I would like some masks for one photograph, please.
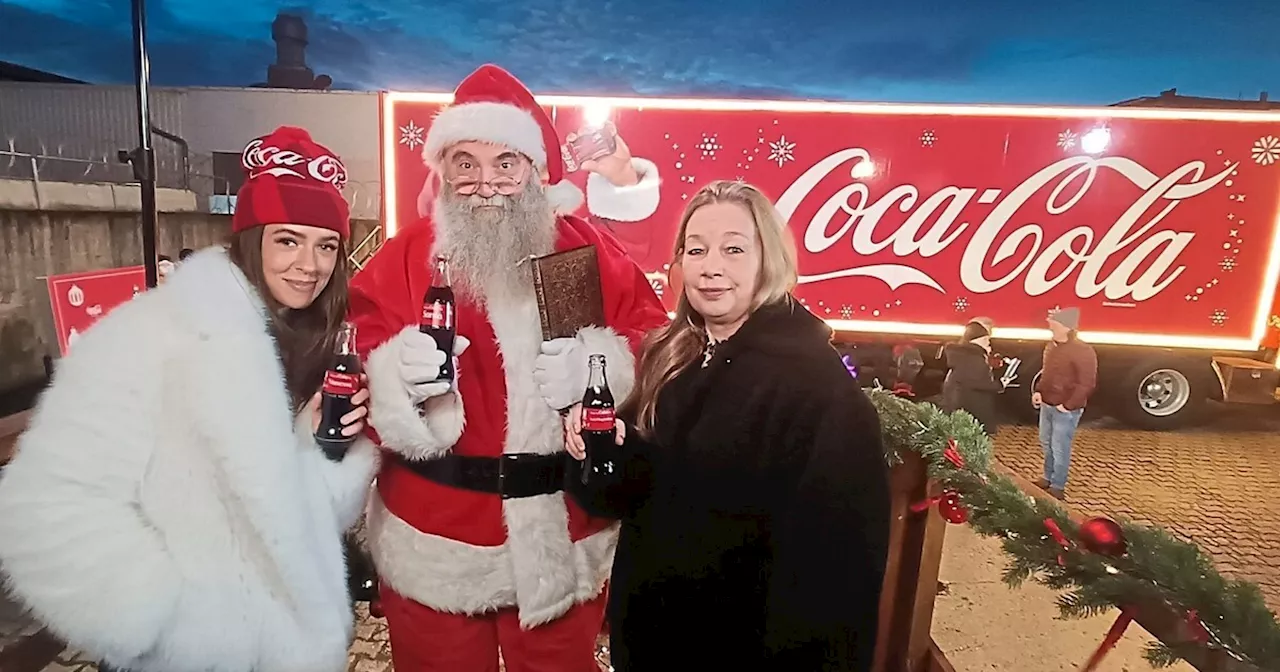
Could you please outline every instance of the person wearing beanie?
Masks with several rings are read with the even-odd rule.
[[[667,322],[666,312],[644,274],[612,237],[581,218],[566,214],[582,196],[566,179],[558,135],[548,115],[521,82],[498,66],[484,65],[456,88],[453,101],[428,126],[423,157],[441,183],[430,214],[392,237],[351,282],[351,309],[370,381],[370,423],[386,453],[367,514],[368,541],[381,584],[380,606],[388,622],[394,667],[400,672],[447,670],[497,672],[500,652],[507,671],[595,672],[595,643],[604,619],[606,585],[619,532],[616,521],[589,515],[563,491],[564,474],[577,463],[565,453],[560,411],[581,400],[586,389],[591,355],[605,355],[608,383],[616,401],[625,399],[635,383],[635,356],[644,333]],[[597,254],[604,323],[544,343],[529,257],[591,245]],[[445,255],[456,298],[456,344],[452,353],[439,350],[433,337],[419,332],[423,298],[432,282],[434,257]],[[447,357],[458,357],[454,382],[436,378]]]
[[[362,512],[379,459],[374,441],[362,437],[368,391],[357,390],[343,432],[354,439],[343,454],[326,455],[315,441],[322,387],[347,304],[345,243],[349,233],[349,211],[340,191],[347,175],[340,160],[301,129],[285,127],[249,143],[242,156],[247,175],[233,219],[230,245],[198,251],[175,269],[164,285],[143,293],[114,310],[82,335],[37,407],[0,484],[0,557],[14,595],[58,637],[112,669],[134,672],[343,672],[354,630],[341,537]]]
[[[960,341],[949,344],[944,348],[944,356],[949,370],[944,381],[942,407],[944,411],[951,412],[963,410],[973,416],[982,426],[988,435],[994,435],[998,430],[996,395],[1002,392],[1004,388],[995,378],[989,360],[991,349],[989,320],[985,323],[978,318],[966,324]]]
[[[1044,350],[1042,370],[1033,391],[1032,402],[1039,410],[1039,435],[1044,457],[1044,475],[1037,483],[1057,499],[1064,499],[1070,464],[1073,439],[1085,407],[1097,384],[1097,358],[1094,349],[1080,339],[1077,332],[1082,317],[1079,307],[1055,308],[1050,312],[1047,321],[1052,337]]]

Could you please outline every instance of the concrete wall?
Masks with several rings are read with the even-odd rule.
[[[44,376],[43,356],[59,356],[44,276],[55,274],[138,265],[143,262],[139,215],[127,212],[53,211],[0,209],[0,320],[0,398],[8,391],[25,387]],[[197,249],[224,242],[230,231],[230,216],[188,212],[160,213],[157,250],[175,257],[184,246]],[[353,239],[358,242],[376,226],[376,221],[357,221],[353,223]]]
[[[207,211],[207,198],[226,189],[213,179],[212,154],[216,152],[239,153],[250,139],[267,133],[281,125],[295,125],[308,129],[316,140],[341,156],[348,169],[349,183],[345,191],[355,219],[379,218],[381,191],[378,94],[363,92],[315,91],[242,88],[156,88],[152,90],[153,120],[157,127],[182,137],[189,145],[190,174],[184,183],[178,145],[158,136],[154,138],[160,187],[178,187],[186,184],[199,195],[201,209]],[[55,158],[40,159],[33,169],[26,158],[0,156],[0,177],[30,180],[38,170],[42,180],[72,182],[132,182],[131,168],[116,161],[116,150],[133,148],[137,144],[134,87],[0,82],[0,149]]]

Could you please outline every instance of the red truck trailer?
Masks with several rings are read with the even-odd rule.
[[[563,137],[611,122],[637,164],[660,184],[637,187],[638,195],[621,203],[592,185],[601,176],[576,172],[570,177],[588,196],[580,213],[608,230],[630,250],[668,306],[674,305],[669,269],[676,227],[684,204],[700,186],[714,179],[741,179],[764,189],[787,219],[800,254],[799,298],[836,330],[838,346],[850,352],[863,380],[914,384],[921,395],[940,379],[939,349],[977,315],[992,318],[999,353],[1023,360],[1006,400],[1015,413],[1030,413],[1030,387],[1039,369],[1048,311],[1058,306],[1079,306],[1083,313],[1081,337],[1098,349],[1101,384],[1091,404],[1137,427],[1172,428],[1200,417],[1209,400],[1252,404],[1275,403],[1280,376],[1275,356],[1280,266],[1280,112],[1165,109],[828,103],[824,102],[539,96]],[[421,158],[422,141],[436,111],[451,100],[451,93],[387,92],[382,97],[385,235],[429,211],[434,182]]]

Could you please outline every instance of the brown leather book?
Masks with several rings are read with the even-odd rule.
[[[532,258],[534,284],[544,340],[572,337],[582,328],[588,326],[604,326],[605,322],[601,284],[597,254],[594,246],[587,245],[581,247]]]

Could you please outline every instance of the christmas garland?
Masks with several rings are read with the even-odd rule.
[[[1147,648],[1146,659],[1154,668],[1166,667],[1206,647],[1221,650],[1240,661],[1262,670],[1280,670],[1280,627],[1255,583],[1224,579],[1200,547],[1176,539],[1166,530],[1098,517],[1077,526],[1057,502],[1028,496],[1009,478],[992,470],[993,445],[975,419],[966,412],[945,413],[931,403],[914,403],[882,389],[868,391],[881,419],[886,458],[891,467],[901,463],[903,454],[918,453],[927,465],[929,478],[939,483],[942,494],[911,506],[917,512],[936,505],[944,518],[953,523],[968,523],[981,535],[1000,538],[1011,561],[1002,578],[1012,588],[1030,578],[1061,592],[1058,604],[1062,618],[1083,618],[1118,608],[1122,614],[1084,669],[1094,669],[1143,605],[1164,605],[1184,616],[1189,642],[1167,644],[1158,641]]]

